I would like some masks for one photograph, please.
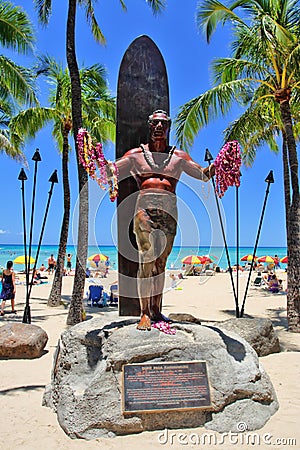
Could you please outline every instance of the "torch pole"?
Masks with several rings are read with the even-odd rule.
[[[262,210],[258,229],[252,259],[249,273],[246,286],[242,305],[240,318],[241,317],[243,317],[244,313],[245,304],[247,295],[248,289],[250,283],[251,275],[253,268],[257,248],[260,234],[264,216],[267,200],[269,193],[270,188],[270,184],[274,183],[273,171],[271,170],[265,180],[266,183],[267,181],[267,186]]]
[[[50,184],[51,183],[49,192],[48,193],[48,198],[46,206],[42,225],[38,244],[36,256],[34,265],[32,273],[31,282],[30,282],[28,299],[30,298],[33,282],[35,272],[39,254],[42,241],[45,227],[51,200],[53,189],[55,183],[58,183],[57,170],[55,170],[49,179]]]
[[[33,225],[34,217],[35,201],[36,185],[37,173],[38,163],[41,159],[39,149],[36,150],[32,158],[33,161],[35,161],[34,176],[32,196],[31,214],[30,223],[29,249],[28,250],[28,260],[25,259],[25,265],[27,266],[26,271],[26,283],[27,287],[26,292],[26,300],[23,317],[23,323],[31,324],[31,317],[29,299],[30,294],[29,281],[30,267],[31,251],[32,243]]]
[[[231,283],[233,291],[235,301],[236,309],[236,316],[238,319],[239,315],[239,306],[234,282],[233,277],[232,270],[227,242],[221,213],[218,196],[217,197],[215,182],[214,178],[212,177],[211,179],[213,186],[215,197],[216,204],[219,218],[221,229],[225,250],[227,261],[229,274],[230,274]],[[213,160],[213,157],[207,148],[206,150],[205,157],[205,161],[207,161],[209,166]]]

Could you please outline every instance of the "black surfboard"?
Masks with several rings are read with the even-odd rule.
[[[148,141],[148,117],[155,109],[161,109],[169,113],[169,93],[167,73],[163,58],[156,44],[148,36],[144,35],[135,39],[127,49],[122,59],[119,72],[117,94],[117,124],[116,147],[116,159],[122,157],[126,151]],[[118,237],[119,305],[119,316],[140,316],[140,309],[137,287],[138,255],[137,247],[133,229],[133,220],[138,189],[134,179],[130,177],[119,182],[119,194],[117,203]]]

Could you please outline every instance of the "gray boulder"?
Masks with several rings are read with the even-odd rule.
[[[48,340],[48,335],[43,329],[38,326],[29,324],[19,323],[10,323],[3,325],[0,329],[0,358],[21,359],[30,359],[37,358],[41,356]]]
[[[268,376],[260,364],[257,354],[245,340],[236,335],[213,326],[201,326],[193,323],[173,324],[177,331],[175,335],[167,335],[153,328],[150,333],[136,330],[136,320],[120,320],[108,323],[104,317],[90,320],[77,325],[62,333],[54,360],[51,384],[47,387],[44,395],[43,404],[53,408],[56,412],[60,425],[70,437],[92,439],[102,436],[109,436],[136,433],[144,431],[205,426],[216,431],[239,431],[238,423],[245,422],[248,430],[260,429],[279,407],[273,387]],[[122,396],[122,366],[128,363],[148,363],[190,361],[206,360],[212,401],[213,410],[181,410],[159,411],[154,413],[134,412],[124,415],[121,408]]]
[[[247,341],[252,346],[259,356],[266,356],[270,354],[280,352],[280,346],[278,337],[274,330],[271,320],[266,318],[234,318],[222,322],[218,322],[216,325],[223,330],[231,331],[239,335]]]

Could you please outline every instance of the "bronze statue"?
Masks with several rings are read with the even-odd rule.
[[[131,174],[136,180],[139,190],[134,221],[134,228],[139,254],[138,289],[141,312],[141,319],[136,328],[142,330],[151,330],[151,321],[169,320],[161,314],[162,296],[165,278],[165,270],[167,259],[172,249],[177,227],[177,204],[175,191],[182,172],[200,180],[207,181],[214,175],[214,165],[204,168],[190,158],[187,153],[173,146],[168,146],[168,137],[170,129],[171,121],[166,112],[161,110],[155,110],[148,120],[150,134],[148,144],[141,144],[139,148],[135,148],[126,152],[122,158],[118,160],[116,164],[119,170],[119,175],[121,179]]]

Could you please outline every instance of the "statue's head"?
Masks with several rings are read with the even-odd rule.
[[[170,118],[165,111],[161,110],[156,110],[149,116],[148,120],[150,135],[150,139],[154,140],[161,139],[165,139],[167,140],[171,124],[171,120]]]

